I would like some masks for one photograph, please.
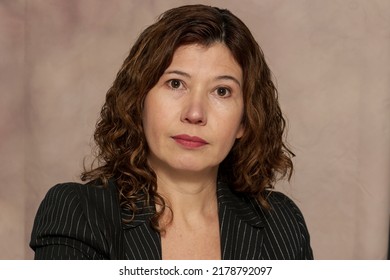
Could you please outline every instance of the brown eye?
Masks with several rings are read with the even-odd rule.
[[[217,89],[216,92],[218,96],[222,97],[226,97],[230,95],[230,91],[229,89],[224,87],[221,87]]]
[[[169,81],[169,86],[174,89],[178,89],[180,88],[182,83],[180,82],[182,81],[174,79]]]

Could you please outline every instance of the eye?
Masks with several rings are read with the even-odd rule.
[[[169,87],[173,89],[181,89],[179,88],[183,87],[182,81],[181,81],[177,79],[173,79],[171,80],[170,80],[167,82]]]
[[[224,87],[220,87],[216,89],[216,94],[220,97],[227,97],[231,95],[231,90],[228,88]]]

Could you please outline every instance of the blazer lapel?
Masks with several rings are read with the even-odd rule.
[[[227,184],[219,182],[217,188],[217,195],[219,211],[219,216],[221,243],[221,255],[223,260],[246,259],[260,259],[263,241],[264,227],[263,223],[251,202],[248,198],[233,193]]]
[[[153,229],[150,225],[149,219],[155,213],[155,208],[151,206],[146,207],[143,205],[144,201],[140,201],[135,204],[137,204],[138,209],[142,209],[133,216],[131,211],[127,209],[122,209],[122,219],[127,220],[132,217],[133,217],[133,221],[126,223],[122,223],[123,236],[124,242],[124,254],[126,259],[141,260],[162,260],[160,234]]]
[[[223,260],[246,259],[260,259],[263,242],[264,224],[251,202],[248,198],[233,193],[227,184],[218,181],[217,189],[218,211],[220,228],[221,248],[221,256]],[[145,207],[142,200],[136,203],[141,211],[136,213],[133,220],[128,223],[122,223],[124,254],[124,258],[133,260],[162,259],[161,248],[161,241],[159,233],[152,229],[149,222],[149,219],[156,209],[153,206]],[[128,219],[132,217],[132,211],[123,208],[121,212],[122,219]]]

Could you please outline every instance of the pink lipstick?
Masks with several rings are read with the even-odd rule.
[[[207,141],[201,138],[195,136],[191,136],[184,134],[180,135],[177,135],[172,137],[177,143],[187,148],[198,148],[207,145],[208,143]]]

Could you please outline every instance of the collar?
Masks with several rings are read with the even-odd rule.
[[[255,200],[250,198],[246,195],[237,193],[232,191],[228,184],[222,182],[218,182],[216,191],[217,195],[218,210],[220,218],[222,212],[228,211],[240,220],[254,227],[260,228],[265,226],[263,221],[262,221],[260,213],[256,209],[259,207]],[[139,200],[135,203],[139,210],[134,215],[134,219],[130,222],[126,223],[122,223],[122,229],[129,229],[137,227],[145,223],[147,223],[156,210],[154,205],[150,206],[145,206],[145,200]],[[122,220],[129,220],[133,215],[132,211],[128,209],[122,209],[121,214]]]
[[[260,217],[260,213],[257,212],[259,207],[257,203],[254,198],[247,197],[249,195],[233,192],[227,183],[218,182],[217,187],[217,191],[218,209],[221,214],[223,208],[230,212],[234,215],[240,220],[247,223],[252,226],[260,228],[264,227],[264,223]]]

